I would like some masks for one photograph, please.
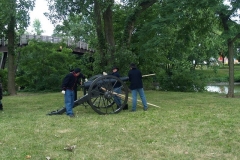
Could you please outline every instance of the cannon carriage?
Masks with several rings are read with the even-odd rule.
[[[110,75],[97,75],[92,77],[87,81],[82,86],[84,90],[84,95],[80,98],[75,101],[74,104],[73,108],[74,108],[80,105],[90,105],[93,110],[99,114],[103,115],[106,114],[113,114],[118,113],[124,108],[127,103],[128,99],[128,88],[124,82],[128,81],[128,77],[120,77],[120,78]],[[62,114],[66,112],[66,108],[64,107],[60,109],[49,113],[46,115],[58,115]],[[121,84],[120,86],[121,90],[121,94],[119,94],[115,92],[114,91],[115,86],[120,83]],[[116,97],[120,98],[121,102],[121,106],[118,106],[115,102],[114,98],[116,98]]]

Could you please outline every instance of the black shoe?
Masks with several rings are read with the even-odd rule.
[[[123,110],[128,110],[128,104],[126,104],[123,108]]]
[[[142,109],[145,111],[146,111],[149,109],[147,108]]]
[[[136,112],[136,110],[130,110],[130,112]]]

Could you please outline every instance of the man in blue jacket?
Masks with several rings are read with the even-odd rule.
[[[148,108],[146,98],[144,92],[142,79],[142,75],[141,71],[137,69],[136,65],[133,62],[131,65],[130,63],[130,68],[131,68],[129,72],[128,73],[129,80],[130,82],[130,86],[129,88],[131,89],[132,97],[132,108],[131,112],[135,112],[136,111],[137,99],[137,93],[139,93],[144,108],[142,109],[145,111],[147,111]]]
[[[67,74],[63,80],[62,85],[62,92],[64,95],[64,99],[66,110],[66,114],[71,117],[74,117],[73,110],[72,110],[74,103],[74,89],[77,84],[78,76],[79,76],[81,71],[80,68],[76,68],[76,69],[73,70],[75,71],[68,73],[70,74]]]

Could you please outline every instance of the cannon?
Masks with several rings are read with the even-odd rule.
[[[128,81],[128,77],[121,77],[119,78],[115,76],[109,75],[95,75],[82,85],[82,86],[84,90],[85,91],[83,96],[75,101],[74,100],[74,104],[73,108],[80,105],[85,104],[86,104],[90,105],[93,110],[99,114],[103,115],[106,114],[114,114],[118,113],[124,108],[127,103],[128,99],[128,88],[124,82]],[[58,115],[62,114],[66,112],[66,108],[64,107],[60,109],[49,113],[46,115]],[[121,94],[114,92],[114,89],[117,83],[119,84],[120,82]],[[120,98],[121,102],[121,106],[119,106],[115,103],[114,98],[116,96]]]

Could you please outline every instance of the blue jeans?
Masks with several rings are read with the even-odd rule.
[[[119,96],[115,95],[114,96],[114,101],[120,108],[121,104],[121,98]],[[113,91],[118,94],[121,94],[121,87],[117,87],[119,88],[114,88]]]
[[[65,92],[64,98],[65,102],[66,112],[67,115],[73,115],[73,110],[72,110],[74,103],[74,90],[68,90],[68,88]]]
[[[137,89],[131,90],[132,96],[132,110],[136,111],[134,110],[136,110],[137,100],[137,94],[138,92],[142,101],[143,107],[144,105],[144,109],[147,109],[148,108],[146,99],[143,88],[141,88]]]

